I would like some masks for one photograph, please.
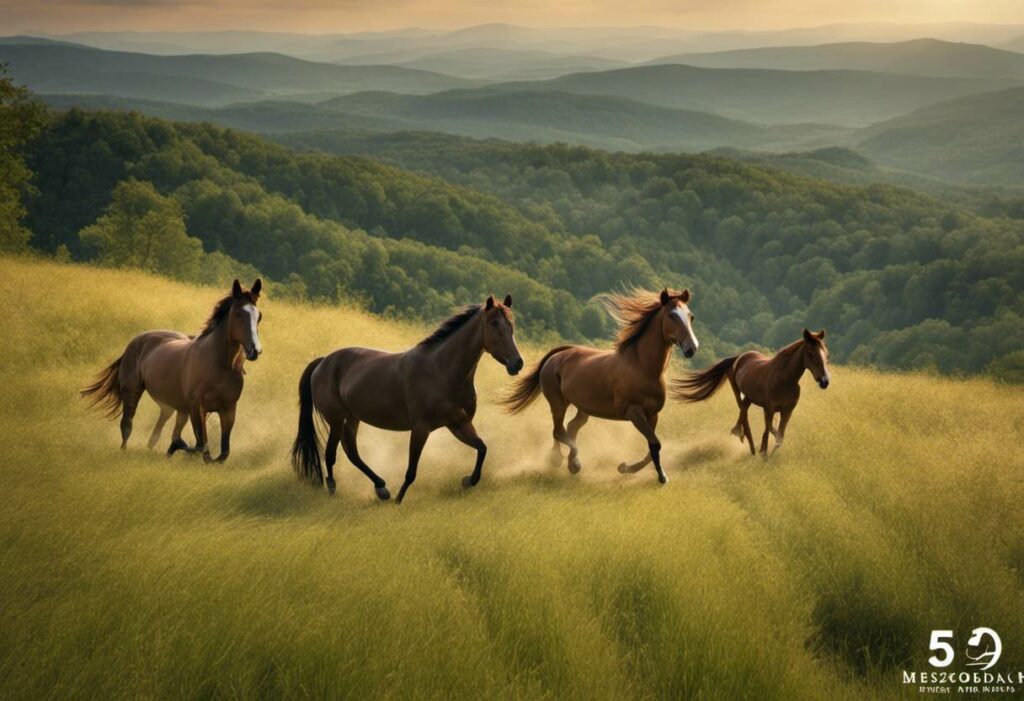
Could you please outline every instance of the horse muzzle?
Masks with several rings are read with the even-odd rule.
[[[509,375],[514,376],[520,372],[524,366],[524,360],[520,357],[507,361],[505,364],[506,370]]]
[[[260,349],[255,346],[251,346],[245,350],[245,355],[247,360],[252,361],[256,361],[259,357],[261,353],[261,349]]]
[[[681,343],[677,344],[682,353],[687,359],[691,358],[695,355],[696,351],[696,347],[688,347]]]
[[[818,383],[819,387],[823,390],[828,388],[830,383],[830,379],[824,376]]]

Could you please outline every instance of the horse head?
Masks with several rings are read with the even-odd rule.
[[[228,319],[228,334],[231,341],[240,344],[247,359],[251,361],[257,360],[262,351],[258,330],[259,324],[262,318],[262,314],[256,307],[262,287],[261,279],[257,279],[250,290],[244,290],[239,281],[235,279],[232,286],[232,301]]]
[[[700,346],[694,332],[692,324],[694,317],[689,308],[690,293],[688,289],[684,289],[681,293],[673,294],[666,288],[661,293],[660,299],[662,307],[662,334],[666,343],[678,346],[686,358],[692,358]]]
[[[804,347],[802,351],[804,367],[811,372],[812,376],[821,389],[827,389],[830,383],[830,374],[827,363],[829,354],[828,349],[824,341],[826,331],[823,329],[817,333],[813,333],[804,327],[803,332]]]
[[[505,367],[509,375],[517,375],[523,366],[524,362],[517,346],[514,336],[514,319],[511,311],[512,301],[511,295],[507,295],[502,303],[497,303],[493,296],[489,296],[484,306],[484,348],[491,356]]]

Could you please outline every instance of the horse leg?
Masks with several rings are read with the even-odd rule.
[[[461,422],[448,427],[451,433],[459,440],[477,451],[476,462],[472,474],[463,478],[462,483],[463,488],[469,488],[477,485],[481,477],[483,463],[487,452],[487,446],[478,435],[475,428],[468,418]]]
[[[657,424],[656,414],[648,415],[640,405],[631,405],[625,414],[641,434],[647,439],[651,458],[654,464],[660,484],[667,484],[667,478],[661,465],[660,456],[661,443],[656,434],[652,423]]]
[[[763,457],[767,457],[767,451],[770,434],[775,412],[766,406],[764,407],[765,427],[762,437],[760,449],[760,453]]]
[[[229,456],[230,450],[230,438],[236,415],[236,406],[231,406],[229,409],[219,412],[221,428],[221,451],[216,462],[225,462]]]
[[[330,495],[334,495],[336,491],[336,482],[333,474],[333,470],[337,457],[337,450],[340,439],[337,432],[332,425],[325,446],[326,485]]]
[[[148,449],[152,450],[158,442],[163,429],[166,423],[174,412],[173,408],[164,404],[159,404],[160,414],[153,429],[147,445]]]
[[[742,396],[735,379],[731,371],[728,376],[731,387],[734,393],[735,399],[740,412],[735,425],[731,430],[731,434],[738,437],[742,444],[745,439],[745,433],[743,427],[743,421],[746,410]]]
[[[564,418],[569,404],[560,396],[555,397],[547,396],[552,414],[553,427],[554,451],[558,451],[560,457],[559,443],[566,445],[570,450],[568,465],[569,471],[574,474],[579,472],[580,467],[579,460],[574,456],[577,453],[575,443],[570,437],[564,425]]]
[[[755,455],[756,454],[752,432],[749,421],[748,411],[751,403],[749,399],[744,399],[740,418],[742,422],[743,432],[750,449],[751,455]]]
[[[193,429],[197,441],[195,449],[196,452],[201,452],[205,462],[212,462],[212,457],[209,451],[206,421],[207,421],[207,413],[198,402],[191,407],[190,416]]]
[[[581,464],[578,455],[578,447],[576,440],[579,431],[588,421],[589,415],[577,408],[577,413],[570,422],[566,432],[569,443],[570,449],[568,460],[568,466],[571,473],[575,474],[579,472],[581,468]]]
[[[121,449],[126,450],[128,440],[132,432],[133,424],[133,418],[136,413],[139,401],[144,389],[140,386],[138,387],[122,387],[123,396],[122,403],[122,415],[120,423],[120,428],[122,439]]]
[[[180,450],[191,451],[181,435],[183,429],[189,418],[187,414],[179,411],[176,415],[174,428],[172,434],[172,440],[167,453],[168,457],[172,456],[176,451]]]
[[[409,448],[409,460],[407,470],[403,484],[399,491],[397,498],[397,503],[401,504],[407,490],[416,479],[418,464],[424,446],[429,435],[430,431],[424,428],[418,427],[414,427],[411,433]]]
[[[624,474],[632,474],[638,472],[648,465],[653,459],[649,451],[646,456],[638,462],[630,464],[624,463],[620,464],[618,468],[619,473]],[[658,421],[658,414],[655,414],[647,419],[648,420],[652,430],[656,429]]]
[[[776,444],[772,452],[773,455],[777,450],[781,448],[784,442],[785,431],[793,411],[794,409],[790,408],[780,412],[780,421],[778,429],[775,434]]]
[[[352,464],[371,480],[374,485],[376,494],[380,500],[386,500],[390,498],[390,494],[386,486],[386,482],[369,467],[360,457],[357,446],[356,437],[359,423],[356,419],[346,418],[342,427],[341,444],[346,455]]]

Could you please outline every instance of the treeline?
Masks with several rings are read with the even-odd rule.
[[[752,341],[773,347],[783,344],[803,325],[831,327],[830,342],[836,358],[891,368],[932,368],[943,372],[988,371],[1003,377],[1024,377],[1024,224],[1012,201],[974,214],[909,190],[885,186],[844,186],[705,155],[612,154],[580,147],[515,145],[497,141],[470,141],[434,134],[322,134],[282,136],[289,145],[372,157],[406,168],[437,174],[449,181],[495,195],[550,231],[572,235],[595,234],[602,246],[620,256],[634,255],[694,282],[704,319],[726,343],[742,345]]]
[[[491,291],[515,294],[524,331],[536,338],[600,339],[609,337],[609,321],[591,297],[622,285],[690,286],[705,350],[698,362],[751,345],[774,347],[792,340],[803,326],[828,327],[835,360],[902,368],[931,368],[945,372],[989,372],[1010,379],[1024,373],[1024,226],[1018,219],[969,213],[903,189],[842,186],[709,156],[629,155],[560,146],[539,147],[421,135],[303,137],[292,142],[366,154],[374,158],[296,152],[260,138],[207,125],[176,124],[128,113],[70,111],[52,115],[26,152],[36,189],[25,221],[34,247],[84,260],[110,260],[104,241],[133,239],[133,229],[113,225],[147,215],[128,212],[133,193],[171,220],[163,230],[201,257],[198,270],[238,261],[272,278],[282,293],[319,300],[357,302],[377,312],[432,320]]]

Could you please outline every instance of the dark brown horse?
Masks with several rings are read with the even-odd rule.
[[[799,400],[800,394],[799,379],[808,370],[821,389],[826,389],[830,383],[830,373],[827,366],[828,356],[824,328],[816,334],[805,328],[801,339],[781,349],[771,359],[754,350],[724,359],[713,366],[700,372],[690,373],[686,378],[673,382],[673,395],[682,401],[695,402],[706,400],[716,392],[727,376],[732,387],[740,413],[731,434],[749,442],[751,454],[756,453],[748,416],[751,403],[764,408],[765,426],[760,449],[761,455],[767,455],[769,432],[776,437],[775,451],[782,446],[789,419]],[[775,413],[781,414],[778,429],[774,429],[773,422]]]
[[[180,449],[189,450],[181,435],[185,422],[191,418],[197,441],[195,452],[201,452],[206,461],[212,460],[207,441],[206,422],[209,412],[218,412],[221,425],[221,452],[217,460],[224,462],[230,453],[230,436],[235,419],[237,402],[242,394],[245,358],[255,362],[262,350],[257,328],[263,315],[256,307],[262,286],[258,278],[249,291],[244,290],[238,280],[234,281],[231,293],[218,301],[198,337],[191,337],[172,331],[152,331],[141,334],[132,339],[121,356],[102,371],[94,383],[81,391],[81,395],[91,399],[91,405],[102,407],[111,419],[121,415],[122,450],[126,448],[138,402],[145,390],[160,406],[160,414],[149,440],[149,448],[155,447],[167,419],[177,411],[177,416],[168,456]]]
[[[645,458],[631,465],[619,464],[619,473],[637,472],[653,460],[659,481],[663,484],[667,481],[660,459],[661,444],[655,431],[665,397],[664,375],[673,346],[679,346],[687,358],[692,357],[699,346],[692,327],[693,316],[688,307],[690,291],[672,292],[666,289],[659,293],[636,291],[630,295],[608,295],[606,300],[620,327],[615,350],[602,350],[581,346],[562,346],[552,349],[529,374],[518,382],[514,392],[504,402],[512,413],[520,412],[533,402],[542,391],[550,406],[554,427],[554,450],[560,460],[559,442],[569,447],[568,470],[575,475],[581,468],[576,441],[578,432],[591,416],[613,420],[630,421],[647,440],[650,451]],[[563,422],[569,405],[573,405],[578,409],[567,430]]]
[[[510,295],[500,305],[490,296],[485,304],[466,308],[441,324],[432,334],[408,351],[397,353],[365,348],[344,348],[309,363],[299,382],[300,414],[297,434],[292,451],[292,463],[299,476],[318,486],[323,484],[319,439],[314,420],[314,409],[326,422],[329,429],[325,452],[328,490],[333,494],[336,487],[333,472],[339,441],[348,459],[370,479],[380,500],[391,498],[384,480],[363,461],[358,452],[356,437],[361,421],[389,431],[411,431],[408,466],[397,500],[401,503],[410,485],[416,480],[418,461],[430,432],[446,426],[455,437],[478,452],[473,473],[462,480],[463,488],[478,484],[487,448],[472,423],[477,405],[474,377],[480,359],[485,350],[515,376],[524,365],[515,341]]]

